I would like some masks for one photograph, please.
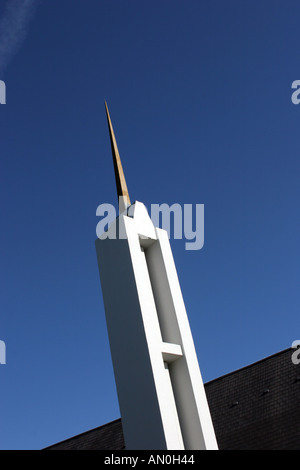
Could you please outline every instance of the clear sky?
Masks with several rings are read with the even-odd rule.
[[[94,243],[96,236],[96,208],[103,203],[116,203],[116,192],[104,104],[107,99],[131,198],[149,205],[154,203],[205,204],[205,245],[200,251],[185,251],[185,240],[170,239],[203,377],[206,382],[289,347],[299,336],[299,137],[300,107],[291,102],[291,82],[300,79],[299,54],[299,27],[300,3],[296,0],[39,0],[0,0],[0,79],[6,82],[6,105],[0,105],[1,192],[0,273],[0,339],[6,343],[8,364],[0,366],[0,449],[39,449],[120,417],[112,368]]]

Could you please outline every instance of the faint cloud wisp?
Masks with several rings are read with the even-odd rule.
[[[0,18],[0,75],[2,75],[11,60],[21,47],[26,37],[29,23],[33,16],[38,2],[40,0],[7,0]]]

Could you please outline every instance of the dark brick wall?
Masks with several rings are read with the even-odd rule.
[[[220,450],[300,450],[300,365],[293,365],[291,358],[293,349],[288,349],[255,363],[205,384],[205,388],[218,443]],[[121,421],[120,419],[49,447],[49,451],[62,449],[67,450],[119,450],[124,448],[124,442]]]
[[[289,349],[269,357],[256,363],[210,382],[205,385],[207,396],[220,450],[274,450],[295,449],[300,450],[300,366],[292,363],[291,356],[293,350]]]

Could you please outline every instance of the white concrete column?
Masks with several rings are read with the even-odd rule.
[[[101,238],[96,240],[96,246],[107,324],[124,434],[127,449],[174,449],[216,449],[217,445],[190,329],[167,233],[154,227],[143,203],[136,202],[116,220],[117,231],[113,225]],[[116,232],[121,235],[116,240],[113,236]]]

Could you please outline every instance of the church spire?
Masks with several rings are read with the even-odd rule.
[[[112,154],[114,167],[118,198],[119,204],[119,208],[120,214],[131,204],[124,174],[119,153],[116,140],[113,129],[106,101],[105,102],[106,113],[108,124],[111,144]]]

